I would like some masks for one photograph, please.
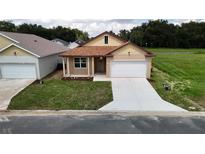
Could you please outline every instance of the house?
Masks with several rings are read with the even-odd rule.
[[[69,48],[72,49],[77,47],[80,46],[86,42],[84,41],[79,39],[69,44]]]
[[[77,39],[75,42],[80,45],[84,44],[86,42],[80,39]]]
[[[64,77],[93,77],[97,74],[103,74],[107,77],[135,77],[150,78],[152,64],[152,60],[153,54],[138,46],[130,42],[123,40],[119,37],[114,34],[108,32],[104,32],[85,43],[80,47],[75,48],[68,51],[60,55],[63,60],[63,73]]]
[[[69,50],[63,46],[50,41],[32,34],[27,34],[7,32],[0,31],[0,78],[25,78],[40,79],[44,77],[56,69],[56,67],[59,61],[59,57],[58,55],[64,51]]]
[[[52,40],[51,41],[64,46],[67,47],[69,47],[69,42],[67,42],[61,39],[57,38]]]

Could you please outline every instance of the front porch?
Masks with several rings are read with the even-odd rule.
[[[106,76],[106,75],[95,74],[93,78],[93,81],[111,81],[111,78],[107,77]]]
[[[101,79],[107,75],[106,72],[106,57],[100,56],[96,57],[64,57],[62,58],[63,72],[63,78],[77,79],[78,78],[91,78],[96,77],[96,80]]]

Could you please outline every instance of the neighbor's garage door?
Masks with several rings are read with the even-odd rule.
[[[147,69],[146,65],[146,61],[135,62],[127,61],[113,61],[111,67],[111,77],[145,77],[146,79],[146,69]]]
[[[33,64],[4,64],[0,66],[2,79],[3,78],[23,78],[27,79],[32,78],[36,78],[36,72],[35,65]]]

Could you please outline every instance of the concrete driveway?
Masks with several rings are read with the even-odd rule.
[[[34,80],[28,79],[0,79],[0,110],[6,110],[12,98],[13,97],[26,87],[31,84]]]
[[[113,101],[99,109],[99,110],[108,111],[187,111],[177,106],[165,101],[159,96],[155,90],[148,81],[144,78],[112,78],[111,81],[112,81]]]

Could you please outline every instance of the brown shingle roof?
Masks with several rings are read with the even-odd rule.
[[[136,47],[137,48],[141,49],[145,54],[145,56],[150,57],[156,56],[154,54],[137,45],[128,41],[129,42],[124,43],[123,45],[119,46],[111,51],[112,52],[110,52],[106,54],[110,54],[123,47],[129,44],[130,44]]]
[[[119,47],[120,46],[81,46],[83,47],[78,47],[70,50],[66,52],[65,52],[59,56],[104,56],[106,55],[115,49]]]
[[[55,54],[61,53],[64,51],[68,50],[68,48],[67,48],[62,45],[60,45],[56,43],[43,38],[32,34],[26,34],[20,33],[6,32],[0,31],[0,33],[8,37],[17,41],[13,43],[37,55],[40,57],[43,57]],[[17,43],[18,42],[20,43]]]
[[[144,50],[145,56],[150,57],[154,56],[154,54],[130,42],[127,42],[119,46],[84,46],[75,48],[65,52],[59,56],[65,57],[68,56],[68,57],[71,56],[112,56],[112,53],[121,48],[129,44],[130,44],[136,47],[141,49],[143,52]]]

